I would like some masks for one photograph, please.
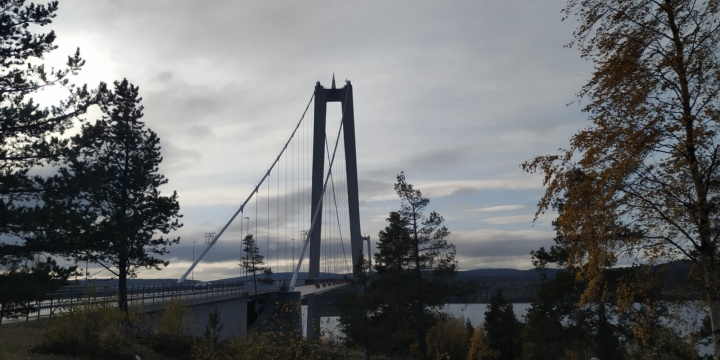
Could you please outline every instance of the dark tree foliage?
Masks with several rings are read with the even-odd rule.
[[[0,7],[0,233],[23,239],[33,232],[28,223],[33,217],[33,203],[39,190],[29,179],[28,172],[32,167],[44,165],[49,161],[58,159],[66,142],[58,136],[72,125],[72,121],[85,112],[96,99],[88,91],[86,87],[76,87],[69,83],[69,76],[80,70],[84,63],[78,52],[69,57],[66,68],[47,71],[40,61],[46,54],[56,48],[54,32],[34,34],[27,29],[32,25],[44,26],[49,24],[57,11],[57,1],[46,5],[24,4],[24,1],[1,0]],[[67,88],[69,97],[56,106],[44,107],[34,101],[33,96],[52,86]],[[29,255],[38,250],[3,244],[0,255]]]
[[[401,200],[401,209],[390,213],[387,226],[378,234],[378,252],[374,254],[376,273],[370,276],[369,288],[364,295],[350,298],[341,319],[341,325],[350,343],[359,346],[366,346],[365,338],[374,352],[406,356],[410,353],[411,346],[416,345],[420,356],[426,356],[426,331],[436,320],[435,310],[444,303],[445,299],[454,294],[453,285],[447,281],[456,273],[455,246],[447,241],[450,231],[443,225],[444,219],[435,212],[425,215],[429,200],[405,181],[405,175],[400,173],[394,188]],[[357,311],[357,309],[367,309],[367,315]]]
[[[168,238],[164,236],[182,226],[179,222],[179,205],[175,191],[169,196],[162,196],[158,188],[169,181],[158,171],[162,160],[159,137],[140,120],[143,114],[137,87],[125,80],[114,83],[114,90],[108,91],[100,103],[104,116],[94,124],[85,124],[80,133],[72,138],[67,164],[58,169],[58,174],[45,183],[47,190],[44,198],[50,221],[46,233],[49,240],[71,245],[66,249],[69,256],[99,264],[117,277],[119,281],[119,307],[127,311],[127,296],[126,281],[128,277],[135,277],[138,267],[159,269],[169,263],[158,257],[167,253],[167,246],[179,243],[179,238]]]
[[[54,32],[34,33],[30,30],[50,24],[58,7],[57,1],[42,5],[38,5],[19,0],[0,0],[0,275],[0,281],[6,284],[23,284],[14,291],[3,288],[0,292],[0,300],[5,304],[16,304],[25,303],[47,290],[50,282],[55,286],[67,279],[72,269],[60,269],[54,261],[33,260],[37,254],[53,253],[53,248],[45,244],[39,246],[31,240],[35,237],[37,224],[40,220],[38,202],[40,190],[28,175],[29,171],[59,158],[66,142],[60,135],[96,100],[96,92],[89,92],[85,86],[77,87],[69,82],[69,77],[80,70],[84,63],[78,51],[69,57],[65,67],[47,70],[42,62],[43,57],[56,48]],[[49,88],[63,88],[67,90],[68,98],[49,108],[32,98]],[[7,313],[10,309],[3,306]]]
[[[559,272],[554,279],[545,279],[537,295],[527,312],[521,334],[522,346],[522,360],[562,359],[572,354],[579,356],[595,349],[594,331],[596,323],[592,307],[586,307],[578,308],[577,304],[579,300],[580,294],[576,287],[575,277],[568,272]]]
[[[60,267],[52,258],[48,257],[44,260],[40,260],[30,263],[26,262],[9,264],[5,273],[0,276],[0,320],[1,324],[3,317],[15,318],[37,310],[36,305],[37,301],[46,299],[50,293],[66,283],[66,279],[70,276],[75,269],[74,267],[68,268]]]
[[[537,297],[528,312],[527,323],[524,328],[523,337],[528,348],[523,354],[524,359],[542,358],[541,354],[554,355],[558,353],[592,353],[601,358],[624,359],[620,338],[632,333],[626,317],[620,319],[615,297],[615,290],[605,286],[596,293],[596,301],[581,303],[581,295],[588,285],[578,275],[579,269],[571,267],[568,271],[558,273],[554,279],[545,279]],[[554,245],[548,250],[543,249],[532,252],[534,263],[541,272],[549,266],[562,266],[567,265],[569,250],[562,233],[558,230]],[[625,281],[633,280],[626,276]],[[612,318],[618,319],[613,324]]]
[[[511,360],[518,359],[521,353],[521,346],[520,337],[522,325],[515,315],[512,304],[507,302],[499,289],[497,293],[492,295],[487,310],[484,315],[484,321],[483,325],[490,347],[498,352],[500,360]]]
[[[521,334],[522,348],[521,359],[528,360],[561,359],[565,354],[566,345],[569,341],[568,337],[573,334],[564,331],[566,330],[562,323],[565,314],[558,311],[552,303],[542,302],[537,301],[532,303],[525,317],[525,323]]]

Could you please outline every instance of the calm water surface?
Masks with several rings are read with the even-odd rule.
[[[484,314],[487,310],[488,304],[482,304],[475,303],[471,304],[446,304],[442,309],[443,312],[455,317],[461,317],[469,320],[473,326],[481,325],[484,320]],[[331,338],[337,337],[341,334],[339,328],[339,317],[325,317],[321,319],[321,330],[324,337]],[[518,320],[524,321],[523,317],[530,307],[530,303],[517,303],[512,305]],[[306,306],[303,306],[303,332],[306,333]]]

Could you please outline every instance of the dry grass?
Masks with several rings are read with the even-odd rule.
[[[59,360],[76,359],[78,358],[58,355],[36,353],[31,350],[41,344],[43,337],[44,330],[48,325],[51,319],[42,319],[34,321],[11,323],[5,323],[0,326],[0,359],[5,360],[24,360],[28,359],[47,360]]]
[[[45,332],[51,325],[53,319],[47,318],[27,322],[7,323],[3,323],[0,327],[0,360],[78,360],[97,359],[92,356],[88,357],[60,355],[52,354],[46,354],[34,351],[32,350],[41,345],[45,336]],[[157,354],[150,350],[146,346],[139,344],[132,344],[125,350],[140,355],[143,360],[157,360],[166,358],[161,355]]]

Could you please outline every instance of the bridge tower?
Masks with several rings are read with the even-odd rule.
[[[331,89],[326,89],[317,81],[315,91],[313,142],[312,186],[311,203],[311,214],[317,214],[316,224],[322,224],[322,203],[321,199],[323,191],[326,151],[326,115],[328,102],[340,102],[342,110],[342,121],[345,149],[345,154],[351,251],[353,270],[353,275],[357,277],[363,257],[362,248],[363,243],[360,227],[357,165],[352,84],[347,80],[345,86],[339,89],[335,85],[334,74]],[[311,282],[318,279],[320,267],[321,239],[321,226],[317,226],[310,234],[309,255],[309,269],[308,278]],[[313,339],[319,336],[320,318],[316,311],[316,299],[314,294],[306,296],[308,311],[307,337]]]
[[[353,269],[354,276],[362,259],[362,237],[360,227],[357,166],[352,85],[348,80],[345,86],[339,89],[335,87],[335,80],[333,75],[332,88],[326,89],[318,81],[315,88],[312,177],[311,214],[318,214],[317,225],[322,223],[322,204],[321,199],[323,188],[326,152],[326,115],[328,102],[340,102],[342,107],[342,119],[345,150],[350,237]],[[317,226],[310,235],[309,254],[309,280],[315,280],[319,277],[320,261],[321,226]]]

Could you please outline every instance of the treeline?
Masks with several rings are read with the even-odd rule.
[[[492,275],[484,274],[482,270],[459,272],[454,281],[472,284],[473,292],[462,296],[451,296],[447,298],[447,303],[489,303],[492,296],[501,291],[505,298],[512,303],[529,303],[536,300],[544,281],[551,280],[567,270],[557,269],[548,269],[526,270],[521,274],[515,274],[518,270],[508,270],[498,269],[492,271]],[[657,282],[665,284],[662,294],[660,298],[668,301],[687,300],[702,300],[703,294],[699,289],[692,290],[688,288],[686,280],[690,274],[691,264],[683,261],[678,261],[665,264],[653,265],[651,271]],[[606,270],[606,277],[609,287],[615,288],[619,285],[615,282],[622,278],[621,274],[642,270],[635,268],[615,268]],[[503,275],[504,270],[512,273]]]
[[[690,314],[703,313],[702,304],[696,301],[700,289],[691,280],[695,267],[683,261],[660,265],[639,265],[600,269],[601,285],[583,278],[586,267],[568,267],[571,245],[559,230],[553,246],[534,251],[532,255],[540,281],[527,314],[523,319],[516,318],[511,304],[498,288],[490,297],[484,323],[476,329],[462,320],[449,318],[440,311],[442,306],[453,299],[469,299],[478,295],[478,283],[456,278],[455,246],[447,240],[451,232],[443,226],[443,217],[434,212],[427,213],[429,199],[407,182],[404,173],[399,173],[394,187],[400,199],[400,210],[389,213],[387,226],[380,232],[372,272],[364,262],[355,272],[355,292],[349,293],[341,303],[340,327],[344,335],[343,342],[348,348],[364,351],[367,357],[377,356],[414,359],[590,359],[701,359],[696,346],[710,339],[711,331]]]
[[[424,356],[419,353],[418,338],[412,330],[417,320],[410,311],[392,310],[393,304],[377,304],[374,308],[368,301],[399,301],[399,306],[407,308],[407,304],[389,294],[378,297],[377,290],[370,289],[361,297],[365,303],[352,296],[346,302],[341,324],[343,345],[377,358],[480,359],[521,359],[526,360],[559,359],[575,360],[595,358],[600,359],[706,359],[710,354],[698,352],[698,345],[709,343],[711,335],[709,323],[704,320],[702,303],[678,295],[689,293],[681,289],[680,282],[669,283],[674,292],[669,294],[659,291],[639,302],[628,304],[622,303],[618,291],[628,281],[627,277],[648,276],[648,273],[640,274],[631,269],[608,270],[608,289],[605,303],[583,303],[581,299],[586,287],[576,280],[576,273],[551,271],[553,276],[542,280],[526,314],[518,318],[513,310],[513,305],[499,289],[490,296],[483,322],[474,326],[465,319],[450,317],[441,311],[441,306],[427,306],[424,318],[428,327],[424,339],[427,351]],[[671,264],[655,268],[652,272],[662,280],[686,278],[689,268],[686,264]],[[658,280],[651,277],[644,277],[649,283]],[[369,279],[367,286],[372,286],[373,281]],[[459,293],[460,298],[468,297]]]

